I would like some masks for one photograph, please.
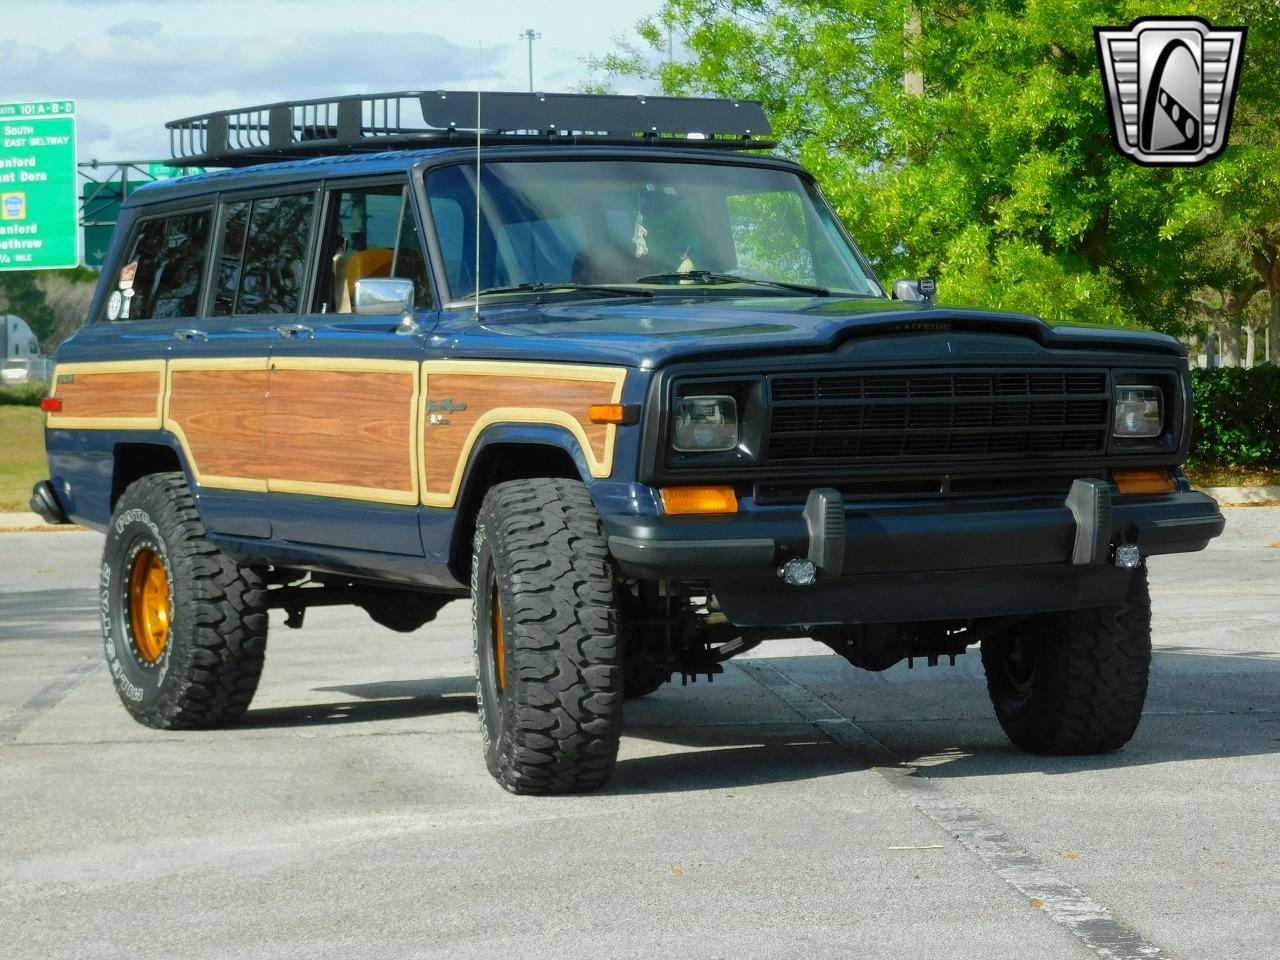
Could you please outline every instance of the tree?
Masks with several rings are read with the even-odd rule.
[[[667,0],[657,16],[639,24],[642,42],[661,54],[669,24],[691,56],[682,62],[648,56],[642,47],[623,47],[601,62],[615,76],[642,77],[667,92],[760,98],[772,118],[781,149],[814,171],[841,215],[885,279],[932,273],[949,301],[1033,312],[1051,321],[1138,324],[1183,333],[1192,293],[1221,279],[1199,253],[1225,221],[1242,238],[1245,223],[1271,223],[1239,208],[1243,195],[1255,191],[1253,178],[1276,149],[1258,144],[1236,163],[1175,170],[1141,167],[1119,154],[1112,143],[1093,37],[1094,25],[1124,25],[1141,15],[1163,12],[1149,3],[1118,0],[828,0]],[[1246,125],[1277,125],[1278,108],[1271,90],[1280,10],[1269,0],[1197,3],[1196,13],[1220,24],[1248,23],[1250,34],[1241,94]]]
[[[39,340],[43,351],[48,354],[83,324],[98,276],[94,271],[83,268],[54,271],[17,271],[0,273],[0,313],[13,313],[26,321]]]
[[[37,281],[38,274],[32,271],[0,272],[0,312],[15,314],[25,320],[42,344],[55,325],[55,315],[46,303],[44,294]]]

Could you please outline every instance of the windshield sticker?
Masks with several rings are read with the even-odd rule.
[[[131,302],[135,292],[131,287],[122,291],[122,306],[120,319],[129,319]]]
[[[107,315],[109,320],[114,321],[119,319],[122,311],[124,298],[119,290],[112,292],[108,300],[107,307]]]
[[[127,264],[121,269],[119,279],[119,289],[126,290],[132,289],[138,266],[138,261],[135,260]]]

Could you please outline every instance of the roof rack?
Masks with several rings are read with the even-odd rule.
[[[172,164],[187,166],[243,166],[275,160],[429,146],[474,145],[477,132],[476,91],[419,91],[341,96],[335,98],[285,102],[210,113],[169,122]],[[658,145],[717,149],[768,149],[776,144],[767,138],[772,130],[760,104],[754,101],[695,98],[494,92],[480,93],[479,135],[482,145],[529,144]]]

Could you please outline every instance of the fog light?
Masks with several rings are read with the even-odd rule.
[[[817,575],[817,568],[812,561],[802,558],[791,558],[779,569],[778,574],[787,584],[795,586],[808,586],[815,583]]]
[[[1135,544],[1122,544],[1115,547],[1114,564],[1117,568],[1128,569],[1135,569],[1141,564],[1141,556],[1140,547]]]

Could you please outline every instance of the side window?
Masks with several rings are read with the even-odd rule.
[[[144,220],[138,225],[133,241],[117,280],[117,288],[107,300],[106,317],[110,320],[134,320],[191,317],[198,312],[200,287],[207,255],[211,216],[209,209]]]
[[[314,198],[310,193],[237,202],[227,205],[221,248],[218,285],[213,312],[218,315],[289,314],[298,312],[306,273],[306,257],[314,209]]]
[[[327,194],[325,225],[313,308],[318,312],[352,313],[355,284],[359,279],[383,277],[412,280],[415,287],[415,306],[421,308],[431,305],[425,254],[415,219],[404,188],[400,186],[386,186],[333,190]]]

